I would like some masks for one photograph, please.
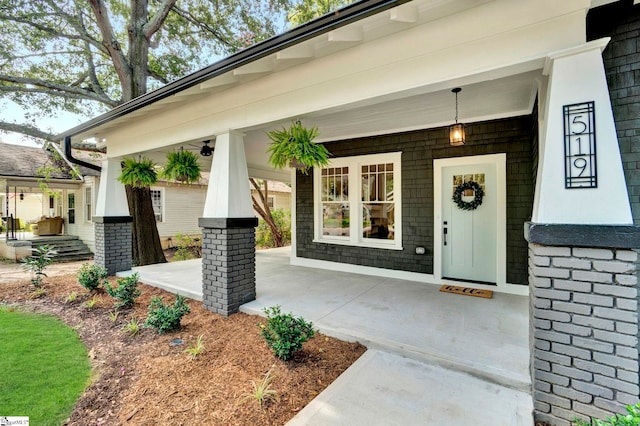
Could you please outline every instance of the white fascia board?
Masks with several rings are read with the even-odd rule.
[[[372,42],[358,44],[352,48],[290,68],[183,105],[178,109],[159,111],[153,116],[125,124],[105,134],[109,141],[110,155],[119,156],[224,132],[230,128],[241,129],[286,119],[409,90],[459,80],[471,76],[521,64],[542,61],[550,52],[584,43],[585,25],[583,1],[554,2],[537,0],[524,2],[496,1],[473,9],[472,13],[461,13],[409,29]]]

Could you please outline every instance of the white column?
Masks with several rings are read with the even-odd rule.
[[[633,223],[608,89],[602,57],[602,53],[608,42],[609,38],[593,41],[577,47],[550,54],[545,65],[544,73],[549,76],[546,96],[539,98],[545,102],[543,124],[540,129],[539,159],[537,181],[532,221],[536,223],[555,224],[599,224],[620,225]],[[587,188],[565,189],[565,146],[563,106],[582,103],[594,101],[597,178],[597,188]]]
[[[127,201],[125,187],[118,179],[121,173],[121,163],[122,159],[119,157],[106,159],[108,160],[103,160],[95,212],[95,216],[102,217],[117,217],[130,216]]]
[[[251,218],[255,216],[252,205],[244,147],[243,135],[236,132],[230,131],[216,137],[215,147],[213,155],[211,171],[207,191],[207,195],[203,214],[203,218]]]

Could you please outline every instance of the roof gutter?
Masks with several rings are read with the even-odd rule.
[[[335,12],[316,19],[236,53],[209,66],[170,83],[156,90],[147,93],[114,108],[110,111],[58,135],[59,139],[65,139],[65,154],[70,161],[96,170],[94,166],[71,157],[67,152],[67,139],[72,137],[135,111],[172,95],[259,59],[322,34],[411,1],[412,0],[363,0],[350,5]]]
[[[76,158],[72,156],[71,141],[71,136],[64,136],[64,155],[67,161],[71,163],[86,167],[96,171],[101,172],[101,167],[85,161]]]

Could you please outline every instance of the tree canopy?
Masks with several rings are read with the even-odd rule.
[[[237,51],[282,31],[285,13],[292,5],[294,0],[7,0],[0,0],[0,99],[12,101],[28,112],[23,122],[13,122],[0,119],[0,131],[18,132],[37,138],[51,140],[53,135],[38,126],[38,118],[55,116],[63,111],[89,116],[96,115],[209,64],[218,58]]]
[[[293,25],[300,25],[354,2],[356,0],[302,0],[291,8],[288,14],[288,21]]]

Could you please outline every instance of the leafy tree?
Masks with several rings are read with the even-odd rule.
[[[290,0],[16,0],[0,0],[0,100],[11,101],[27,111],[24,122],[11,122],[0,119],[0,132],[17,132],[37,139],[55,141],[55,135],[37,126],[38,120],[43,117],[54,117],[63,111],[89,116],[104,112],[212,62],[216,56],[232,53],[275,34],[280,17],[278,10],[288,10]],[[133,241],[144,251],[159,252],[159,242],[142,232],[146,224],[155,224],[149,191],[126,185],[130,212],[133,217]],[[140,261],[133,257],[140,265],[164,260],[164,256],[148,256],[146,261]]]
[[[280,10],[288,10],[291,0],[132,0],[0,0],[0,99],[12,101],[29,112],[23,123],[0,121],[0,131],[19,132],[39,139],[54,140],[54,135],[36,125],[38,118],[54,116],[63,111],[89,116],[103,112],[213,62],[215,57],[232,53],[273,35],[281,18]]]
[[[301,2],[292,7],[288,14],[288,20],[293,26],[297,26],[324,15],[349,4],[354,3],[355,0],[302,0]]]
[[[285,244],[282,231],[274,219],[272,212],[268,204],[268,182],[265,180],[257,180],[250,177],[250,181],[256,192],[258,199],[252,193],[252,201],[254,210],[259,214],[266,223],[270,229],[275,247],[283,247]]]

